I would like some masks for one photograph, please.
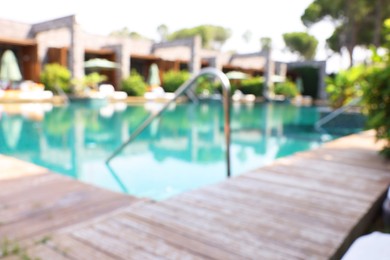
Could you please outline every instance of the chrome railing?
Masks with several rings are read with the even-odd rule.
[[[63,99],[64,103],[67,104],[69,103],[69,99],[67,95],[63,90],[63,89],[56,84],[55,83],[54,87],[58,93]]]
[[[170,101],[164,104],[161,109],[151,114],[130,136],[121,146],[114,150],[112,154],[106,161],[107,164],[116,156],[144,130],[153,120],[159,116],[174,102],[181,96],[184,94],[188,95],[191,100],[196,100],[193,93],[192,87],[194,87],[196,81],[200,76],[207,75],[211,75],[217,77],[221,81],[223,94],[224,120],[225,141],[227,174],[227,178],[231,176],[230,165],[230,103],[230,84],[229,80],[225,74],[219,70],[214,68],[204,68],[197,74],[192,77],[175,91],[174,96]]]
[[[329,114],[319,120],[315,123],[315,128],[317,131],[321,131],[322,130],[322,126],[327,123],[334,119],[338,116],[343,113],[347,110],[353,106],[357,104],[361,101],[361,97],[357,97],[345,105],[333,111]]]

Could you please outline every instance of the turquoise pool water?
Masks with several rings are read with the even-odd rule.
[[[221,103],[183,104],[172,106],[161,118],[157,119],[132,143],[110,162],[109,167],[104,163],[108,157],[158,105],[153,103],[136,106],[129,106],[118,104],[95,108],[89,106],[75,105],[60,107],[42,107],[36,104],[27,108],[13,108],[2,107],[0,122],[0,153],[16,157],[48,168],[54,171],[94,185],[138,196],[148,197],[159,200],[181,192],[220,181],[226,178],[226,173],[223,124],[223,113]],[[250,105],[232,105],[231,124],[232,134],[231,155],[232,175],[238,175],[258,167],[268,164],[277,158],[290,155],[296,152],[315,148],[336,137],[314,131],[313,126],[319,115],[318,109],[314,107],[298,107],[281,103],[261,103]]]

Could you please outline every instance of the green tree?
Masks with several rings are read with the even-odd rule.
[[[199,35],[202,39],[202,47],[209,49],[220,49],[227,40],[231,35],[231,31],[228,29],[220,26],[208,25],[202,25],[192,28],[188,28],[182,29],[172,33],[168,36],[168,40],[173,40],[192,37]]]
[[[308,34],[309,33],[301,32],[293,32],[291,33],[287,33],[283,34],[283,38],[285,43],[287,47],[291,52],[299,54],[304,60],[310,60],[314,58],[316,53],[316,50],[318,45],[318,41],[315,37]]]
[[[123,28],[119,30],[115,31],[114,31],[109,34],[111,36],[129,37],[130,33],[129,29],[126,27]]]
[[[381,26],[385,17],[390,16],[390,0],[375,0],[374,5],[372,0],[314,0],[305,10],[304,14],[301,17],[302,22],[308,27],[321,21],[325,20],[333,22],[335,29],[333,34],[327,41],[328,46],[335,52],[340,52],[342,47],[346,48],[349,54],[350,62],[350,66],[354,64],[353,57],[353,52],[355,47],[359,45],[364,46],[368,46],[371,44],[380,45],[382,38]]]
[[[144,36],[137,32],[131,31],[126,27],[125,27],[120,30],[114,31],[109,34],[111,36],[126,37],[134,39],[148,39],[148,38]]]

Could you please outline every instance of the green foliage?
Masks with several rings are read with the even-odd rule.
[[[378,46],[384,41],[380,27],[385,18],[390,16],[390,0],[381,0],[377,1],[367,0],[350,1],[344,0],[314,0],[305,10],[301,18],[302,22],[309,27],[323,20],[330,21],[337,25],[334,32],[327,41],[330,48],[336,52],[340,52],[341,47],[346,47],[350,55],[350,61],[353,62],[352,57],[353,49],[357,46],[367,46],[371,44]]]
[[[106,80],[107,80],[107,76],[99,74],[98,72],[94,72],[85,76],[83,80],[85,85],[88,86],[92,88],[97,88],[98,84]]]
[[[371,47],[373,53],[371,57],[372,61],[372,66],[357,66],[353,67],[348,70],[339,72],[334,78],[327,78],[327,89],[331,103],[334,107],[338,107],[348,102],[355,97],[363,97],[363,106],[364,110],[367,115],[367,128],[376,129],[376,136],[378,140],[384,140],[385,145],[381,153],[390,159],[390,56],[389,51],[390,45],[390,39],[388,39],[384,46],[388,48],[386,54],[382,56],[377,53],[376,48]],[[385,38],[390,34],[390,19],[387,23],[385,21],[383,30]]]
[[[51,63],[53,64],[49,64],[45,65],[43,70],[40,76],[40,80],[45,86],[45,88],[54,92],[57,92],[56,86],[57,87],[61,88],[64,92],[69,93],[71,90],[70,85],[71,87],[71,73],[67,68],[56,63]]]
[[[362,89],[366,87],[368,83],[366,78],[368,71],[365,66],[356,66],[347,70],[341,71],[333,77],[326,77],[326,83],[327,85],[326,90],[328,94],[330,104],[333,108],[337,108],[342,106],[348,103],[354,99],[354,98],[361,97],[363,93]]]
[[[262,96],[263,89],[264,85],[264,78],[262,77],[253,77],[251,78],[250,78],[242,80],[237,88],[244,94],[252,94],[258,97],[258,96]],[[232,93],[234,92],[232,88]]]
[[[205,75],[198,77],[195,83],[196,84],[195,89],[195,93],[197,94],[206,93],[210,93],[208,94],[214,93],[219,87],[220,89],[220,85],[219,81],[215,81],[211,79],[208,75]]]
[[[291,33],[287,33],[283,34],[283,38],[287,47],[288,47],[291,52],[293,52],[297,53],[306,60],[310,60],[314,58],[316,53],[316,50],[318,45],[318,41],[315,37],[304,32],[295,32]]]
[[[81,79],[72,79],[73,91],[74,94],[82,95],[84,94],[86,90],[98,90],[98,84],[106,80],[107,80],[107,76],[99,74],[98,72],[93,72],[87,75],[86,75]]]
[[[319,22],[323,15],[322,13],[323,11],[322,6],[316,1],[315,1],[309,5],[305,10],[303,16],[302,14],[301,19],[304,25],[308,27],[312,26],[314,23]]]
[[[295,83],[289,80],[284,81],[286,82],[280,82],[275,84],[274,89],[274,93],[277,95],[282,95],[286,97],[287,98],[292,98],[300,94],[298,89]]]
[[[373,53],[372,58],[375,63],[367,77],[369,84],[364,89],[363,99],[368,117],[368,122],[367,127],[376,130],[376,136],[378,140],[385,140],[385,145],[381,152],[386,158],[390,159],[390,52],[389,54],[390,46],[390,23],[390,19],[387,19],[384,23],[384,30],[387,41],[385,44],[388,52],[384,56],[380,56],[377,52],[375,48],[372,48]]]
[[[136,70],[132,70],[129,77],[123,80],[122,83],[122,90],[126,92],[129,96],[143,96],[146,91],[146,84],[143,78]]]
[[[382,152],[387,158],[390,158],[390,66],[389,64],[384,68],[375,68],[372,73],[368,77],[371,86],[364,91],[364,100],[368,115],[368,127],[376,130],[376,135],[378,139],[386,140],[386,144]]]
[[[163,89],[167,92],[175,92],[177,89],[179,87],[185,82],[189,79],[191,74],[187,71],[175,71],[171,70],[169,71],[164,73],[163,76]]]
[[[328,47],[333,51],[337,53],[341,53],[341,49],[343,46],[343,45],[340,40],[341,35],[344,28],[342,26],[338,26],[333,33],[326,41]]]
[[[149,40],[148,38],[142,35],[137,32],[131,31],[126,27],[123,28],[119,30],[114,31],[109,34],[110,36],[125,37],[135,39],[142,39]]]
[[[345,15],[345,0],[314,0],[305,10],[303,15],[301,17],[302,22],[305,26],[309,27],[318,22],[326,18],[329,18],[333,20],[337,20],[341,16]]]
[[[231,35],[231,31],[228,29],[220,26],[206,25],[202,25],[192,28],[188,28],[179,30],[173,33],[168,36],[168,40],[173,40],[192,37],[199,35],[202,39],[202,47],[209,49],[220,49],[227,39],[229,39]]]

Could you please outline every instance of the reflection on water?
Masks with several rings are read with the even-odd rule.
[[[150,113],[150,106],[127,106],[123,104],[95,108],[81,105],[72,105],[60,107],[31,107],[27,109],[0,107],[0,153],[17,157],[43,166],[60,173],[103,187],[122,192],[159,199],[165,198],[186,190],[217,182],[225,178],[223,115],[222,106],[218,103],[202,103],[197,105],[191,104],[183,104],[172,107],[157,119],[112,161],[108,167],[104,162],[115,149],[122,144]],[[319,147],[325,136],[313,131],[313,124],[318,118],[317,109],[312,107],[297,107],[286,104],[266,103],[262,104],[233,106],[231,122],[232,136],[231,156],[232,174],[236,175],[271,162],[276,158],[289,155],[295,152]],[[41,116],[30,116],[34,113]]]

